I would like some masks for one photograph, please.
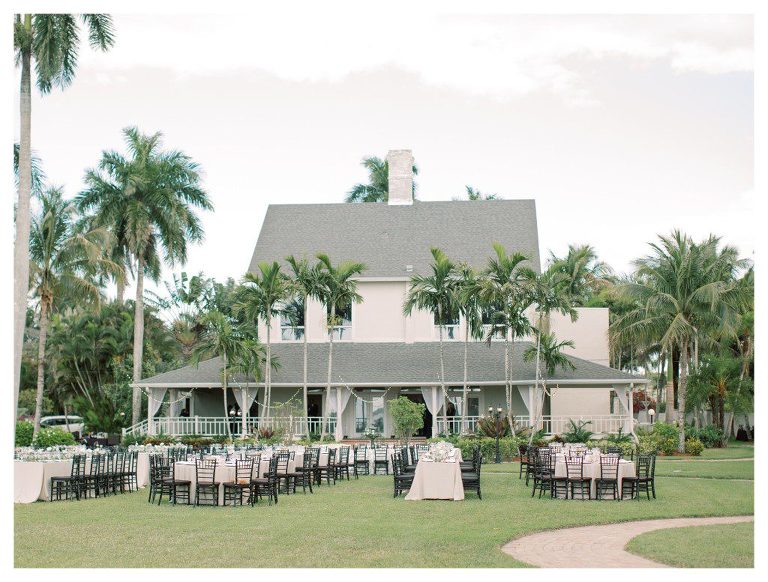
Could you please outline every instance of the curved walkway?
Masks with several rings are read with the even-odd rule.
[[[631,539],[641,534],[660,529],[694,526],[738,523],[754,520],[754,516],[735,516],[731,517],[685,518],[649,520],[551,530],[518,538],[502,546],[503,551],[518,560],[533,566],[553,568],[577,568],[581,567],[602,568],[618,567],[622,568],[663,567],[667,566],[627,552],[624,548]]]

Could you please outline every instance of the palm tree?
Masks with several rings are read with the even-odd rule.
[[[530,332],[531,324],[525,313],[531,302],[527,287],[534,273],[526,264],[528,257],[521,253],[507,254],[506,249],[500,243],[494,243],[495,258],[490,258],[478,288],[478,296],[483,305],[491,312],[491,327],[485,339],[489,344],[499,333],[503,334],[505,359],[504,363],[505,377],[505,393],[509,425],[513,428],[512,407],[512,391],[510,361],[510,345],[514,346],[516,338],[524,336]]]
[[[457,297],[458,278],[455,264],[439,249],[432,247],[431,252],[433,261],[430,267],[433,274],[427,276],[415,274],[410,278],[409,287],[403,307],[404,314],[408,316],[416,309],[427,311],[433,314],[435,322],[438,327],[439,348],[441,397],[443,401],[443,413],[444,430],[448,431],[447,424],[447,411],[444,404],[446,395],[443,335],[444,327],[449,323],[454,320],[458,310]]]
[[[528,293],[536,309],[536,324],[532,327],[536,337],[536,352],[540,354],[542,346],[543,335],[548,332],[550,315],[555,311],[570,316],[572,321],[576,320],[578,315],[571,302],[568,284],[569,280],[557,270],[548,270],[541,274],[530,272],[528,276]],[[536,361],[535,402],[539,403],[539,384],[542,383],[542,393],[541,397],[542,403],[546,393],[546,384],[544,380],[541,365],[541,359],[537,356]],[[537,426],[535,420],[531,418],[533,427]]]
[[[144,324],[144,280],[145,274],[157,282],[160,270],[160,253],[169,265],[186,263],[188,242],[200,242],[203,237],[203,229],[193,208],[212,209],[208,196],[200,185],[200,168],[191,158],[179,151],[162,151],[162,134],[144,135],[134,126],[123,130],[130,158],[114,151],[104,151],[98,169],[87,170],[85,177],[86,189],[78,195],[77,203],[81,212],[93,212],[89,219],[93,225],[108,227],[113,234],[118,245],[125,245],[126,256],[135,267],[136,289],[134,328],[133,383],[139,382],[142,375]],[[133,424],[138,423],[141,407],[141,390],[135,387],[133,397]]]
[[[574,348],[574,342],[570,340],[558,342],[554,333],[544,332],[538,334],[537,346],[529,346],[523,354],[524,361],[535,361],[538,367],[540,362],[544,365],[540,374],[542,381],[542,398],[539,400],[537,395],[534,414],[532,426],[537,427],[537,421],[541,414],[545,397],[551,395],[547,386],[547,381],[559,368],[575,370],[575,366],[563,352],[565,347]],[[535,430],[531,429],[529,444],[533,441]],[[537,378],[539,373],[537,370]]]
[[[281,314],[284,302],[289,292],[289,282],[286,276],[280,271],[280,265],[276,262],[270,263],[263,262],[258,265],[258,273],[246,273],[238,296],[235,311],[243,314],[247,320],[255,324],[261,319],[266,324],[266,361],[271,363],[271,339],[272,319]],[[271,373],[270,366],[265,366],[265,404],[264,417],[269,419],[271,400]]]
[[[467,426],[466,421],[468,390],[468,347],[470,337],[477,339],[482,338],[483,333],[482,310],[482,303],[477,292],[479,285],[478,274],[468,264],[464,263],[457,268],[458,278],[456,288],[456,305],[465,322],[464,329],[463,378],[461,432],[465,433]]]
[[[249,350],[253,349],[251,344],[246,339],[228,320],[221,312],[211,311],[204,316],[203,321],[205,327],[199,342],[195,347],[192,354],[192,363],[197,366],[201,360],[218,356],[222,359],[221,377],[223,393],[224,417],[228,419],[228,376],[231,371],[230,366],[236,362],[249,361]],[[229,422],[225,421],[227,434],[231,436]]]
[[[104,228],[86,232],[77,232],[73,204],[64,200],[61,189],[53,188],[41,195],[41,212],[33,221],[30,235],[30,267],[33,292],[39,303],[39,322],[37,392],[34,422],[34,435],[39,431],[44,389],[46,348],[46,341],[50,315],[56,301],[63,295],[77,293],[79,297],[98,302],[100,298],[100,289],[94,281],[94,276],[99,269],[116,267],[104,256],[110,245],[110,235]]]
[[[308,350],[307,337],[308,303],[310,298],[318,299],[320,292],[320,273],[319,266],[310,267],[306,258],[298,259],[291,255],[285,259],[292,271],[291,290],[293,294],[301,297],[302,321],[303,329],[302,333],[303,353],[303,407],[305,418],[307,417],[308,405]],[[308,419],[305,423],[305,431],[308,436],[309,430]]]
[[[659,243],[650,243],[652,253],[635,261],[638,282],[621,284],[619,292],[640,305],[611,324],[617,341],[635,341],[645,345],[658,341],[666,353],[679,352],[678,412],[679,438],[679,451],[684,452],[685,436],[684,421],[687,383],[691,361],[695,359],[696,346],[703,330],[717,329],[717,334],[729,333],[735,320],[736,272],[748,264],[735,258],[735,250],[731,247],[718,248],[719,239],[712,237],[698,245],[690,237],[677,230],[669,236],[659,236]],[[668,411],[673,403],[667,402]]]
[[[18,405],[21,360],[29,282],[30,197],[34,185],[33,162],[31,146],[31,97],[33,60],[35,65],[36,85],[41,94],[46,95],[55,85],[64,90],[73,81],[76,69],[80,35],[76,14],[16,14],[14,18],[14,48],[16,65],[21,67],[20,102],[20,137],[18,159],[18,199],[16,212],[14,259],[14,422]],[[91,47],[106,51],[115,43],[111,16],[103,14],[82,14],[79,18],[88,30],[88,40]]]
[[[572,304],[578,306],[584,306],[602,289],[606,287],[613,272],[608,264],[599,260],[594,248],[588,245],[569,245],[566,257],[560,258],[551,253],[547,270],[552,273],[560,275],[566,287],[566,293],[570,295]]]
[[[319,262],[319,272],[317,290],[317,296],[327,310],[327,324],[329,344],[326,390],[326,403],[330,403],[333,360],[333,337],[335,328],[338,324],[339,320],[337,313],[349,307],[354,303],[362,302],[362,298],[357,291],[357,282],[354,278],[362,274],[366,266],[360,262],[346,261],[334,266],[327,254],[319,253],[316,255]],[[342,410],[337,410],[337,423],[340,428]],[[326,423],[323,423],[322,436],[326,434]]]
[[[373,156],[362,159],[362,164],[368,172],[369,176],[368,184],[356,184],[348,193],[344,202],[350,203],[359,202],[388,202],[388,162],[377,157]],[[418,169],[415,164],[412,169],[414,175],[418,175]],[[415,198],[416,184],[414,181],[413,186],[413,192]]]
[[[471,186],[467,185],[465,186],[466,192],[466,200],[471,201],[494,200],[500,200],[503,198],[496,193],[486,194],[482,193],[479,189],[474,188]],[[462,200],[462,198],[458,197],[454,197],[454,200]]]
[[[45,186],[46,175],[43,169],[41,160],[33,151],[31,154],[31,194],[39,195],[44,190]],[[20,147],[18,143],[14,143],[14,159],[13,157],[15,184],[18,191],[19,186],[19,167]]]

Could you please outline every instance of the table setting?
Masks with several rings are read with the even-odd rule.
[[[453,500],[464,500],[464,490],[461,475],[461,451],[450,443],[444,442],[430,444],[429,450],[421,454],[417,463],[413,482],[405,499],[410,500],[440,499]]]

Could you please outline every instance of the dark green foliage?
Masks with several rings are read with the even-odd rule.
[[[15,446],[18,447],[31,446],[32,442],[34,427],[33,423],[29,421],[20,421],[16,423],[15,436]]]
[[[569,431],[563,432],[562,437],[564,442],[569,443],[587,443],[591,440],[593,433],[585,428],[592,423],[589,421],[579,421],[578,424],[570,418],[569,422],[571,427]]]

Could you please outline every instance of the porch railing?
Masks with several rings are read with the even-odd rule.
[[[628,433],[629,416],[623,415],[595,415],[573,416],[562,415],[558,416],[542,415],[537,424],[537,429],[543,429],[547,435],[561,434],[571,429],[571,419],[577,424],[584,422],[588,423],[584,428],[596,434],[609,434],[616,433],[621,429]],[[476,432],[479,416],[467,417],[464,431],[462,431],[462,420],[460,416],[447,416],[447,432],[445,428],[444,417],[440,416],[436,420],[438,433],[459,434],[463,432]],[[531,426],[531,418],[526,415],[515,415],[514,419],[516,431]]]
[[[204,436],[215,436],[227,434],[239,435],[243,433],[243,419],[239,417],[213,417],[194,416],[190,417],[158,417],[151,420],[151,427],[147,419],[123,430],[123,436],[140,436],[148,434],[163,434],[171,436],[197,435]],[[334,434],[336,422],[336,417],[281,417],[267,418],[245,418],[245,434],[253,434],[261,428],[269,428],[273,430],[280,430],[292,434],[320,433],[325,423],[327,433]]]

